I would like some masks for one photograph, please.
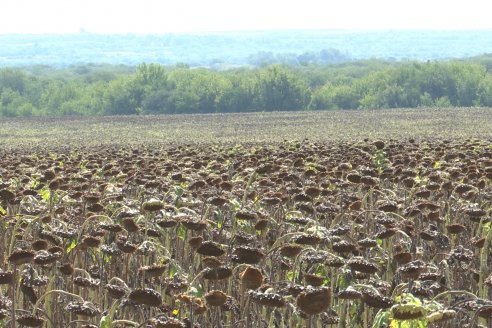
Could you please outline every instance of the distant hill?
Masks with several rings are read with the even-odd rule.
[[[0,67],[36,65],[40,64],[60,67],[84,63],[100,63],[134,65],[144,62],[167,64],[184,63],[193,67],[197,66],[221,69],[242,66],[260,66],[272,63],[280,63],[305,65],[312,63],[323,64],[338,63],[361,59],[376,58],[388,60],[428,60],[470,57],[492,52],[492,31],[267,31],[263,32],[247,32],[196,34],[137,35],[132,34],[118,35],[105,35],[86,33],[63,35],[0,35]]]

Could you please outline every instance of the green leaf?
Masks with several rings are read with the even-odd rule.
[[[197,297],[199,298],[203,296],[205,292],[203,286],[200,284],[198,284],[198,285],[190,287],[188,291],[188,294],[193,295],[191,296]]]
[[[423,328],[427,327],[427,323],[425,319],[419,320],[400,320],[392,319],[389,326],[391,328]]]
[[[240,209],[241,208],[241,204],[240,201],[236,199],[233,199],[229,201],[230,205],[231,205],[231,209],[232,211],[236,211]]]
[[[289,281],[293,281],[294,277],[294,272],[292,271],[288,271],[287,274],[287,278]]]
[[[5,215],[6,214],[6,210],[2,207],[0,205],[0,213],[1,215]]]
[[[46,188],[42,188],[40,192],[41,197],[44,201],[49,202],[50,198],[50,192],[49,188],[45,187]]]
[[[103,258],[105,262],[106,263],[110,263],[110,262],[112,258],[111,256],[103,254]]]
[[[327,271],[325,267],[321,265],[319,265],[315,272],[315,274],[323,276],[326,276],[327,275]]]
[[[111,326],[112,321],[110,317],[106,315],[102,317],[99,324],[99,328],[110,328]]]
[[[184,192],[184,189],[180,186],[175,186],[174,190],[175,189],[176,198],[177,196],[178,198],[182,196]]]
[[[389,314],[388,316],[388,311],[379,310],[374,319],[372,327],[373,328],[387,327],[389,319],[388,320]]]
[[[175,273],[176,275],[177,270],[176,266],[171,263],[169,270],[169,276],[170,278],[174,277]]]
[[[491,226],[491,222],[490,221],[483,224],[483,226],[484,232],[488,232],[490,230]]]
[[[186,239],[185,238],[186,233],[186,229],[182,226],[180,225],[178,228],[177,233],[178,237],[182,240]]]
[[[33,189],[37,187],[39,184],[39,182],[36,178],[31,184],[31,188]]]
[[[67,254],[71,252],[77,245],[76,239],[72,239],[70,244],[67,248],[66,250]]]
[[[350,282],[350,281],[347,280],[344,275],[340,275],[337,280],[337,285],[340,289],[344,289],[348,287]]]

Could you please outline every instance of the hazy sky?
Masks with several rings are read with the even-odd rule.
[[[62,33],[79,32],[82,28],[88,32],[107,33],[149,33],[226,31],[282,29],[492,29],[492,21],[491,17],[492,1],[488,0],[175,0],[159,0],[0,0],[0,33]]]

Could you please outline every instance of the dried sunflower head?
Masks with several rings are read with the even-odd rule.
[[[296,304],[299,309],[303,312],[309,315],[315,315],[320,313],[324,311],[330,307],[332,294],[331,289],[327,287],[323,287],[317,288],[308,287],[297,296],[296,300]]]
[[[162,304],[162,300],[161,296],[158,292],[153,289],[147,288],[143,289],[136,289],[130,292],[128,298],[133,302],[140,305],[145,305],[157,307],[161,305]]]
[[[83,302],[79,301],[75,301],[67,304],[68,305],[64,308],[68,311],[74,314],[83,316],[88,317],[93,317],[97,316],[100,312],[95,305],[90,302],[85,301]]]
[[[282,296],[278,294],[274,293],[268,293],[259,291],[250,290],[249,295],[252,301],[258,304],[271,307],[282,307],[286,305],[286,303]]]

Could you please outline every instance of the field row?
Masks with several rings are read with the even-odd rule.
[[[411,109],[364,111],[338,111],[292,112],[234,114],[178,115],[125,117],[63,118],[53,119],[1,119],[0,124],[0,150],[41,148],[52,149],[107,146],[203,143],[220,143],[225,144],[246,143],[281,142],[285,140],[302,140],[306,138],[313,141],[342,141],[385,138],[449,139],[470,138],[490,139],[492,129],[492,110],[487,108],[464,108],[462,109]]]

